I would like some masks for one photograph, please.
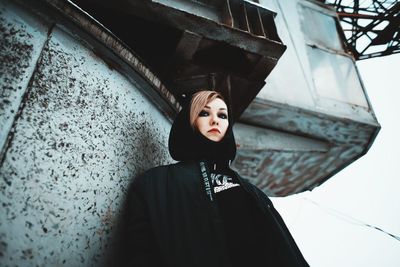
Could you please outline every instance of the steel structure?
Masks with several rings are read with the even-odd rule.
[[[173,163],[168,153],[168,135],[172,120],[188,95],[202,88],[219,90],[230,103],[230,116],[237,117],[234,126],[237,154],[230,167],[270,196],[286,196],[315,188],[367,153],[381,129],[361,80],[353,57],[346,47],[336,9],[316,0],[261,0],[257,3],[249,0],[29,0],[0,0],[0,203],[0,266],[127,266],[130,248],[127,238],[126,199],[132,180],[148,168]]]
[[[326,0],[325,3],[335,7],[341,23],[349,49],[354,56],[356,60],[359,60],[399,53],[400,51],[400,1],[396,0]]]

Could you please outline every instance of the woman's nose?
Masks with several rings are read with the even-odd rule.
[[[212,115],[211,118],[211,125],[218,125],[219,121],[218,123],[218,116],[214,115]]]

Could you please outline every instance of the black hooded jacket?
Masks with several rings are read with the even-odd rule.
[[[230,169],[228,162],[235,158],[236,148],[231,123],[224,138],[219,142],[210,141],[192,129],[189,124],[189,111],[187,107],[180,112],[175,120],[170,133],[169,146],[171,155],[179,163],[152,168],[135,179],[128,196],[128,209],[129,213],[128,234],[131,256],[130,266],[147,266],[194,267],[198,266],[217,267],[228,267],[239,266],[233,257],[238,254],[241,261],[248,259],[249,264],[242,266],[308,266],[285,224],[267,196],[263,192]],[[245,248],[241,251],[233,251],[227,243],[226,230],[227,222],[223,221],[223,217],[210,181],[210,166],[216,164],[227,170],[239,180],[241,189],[248,198],[260,221],[257,225],[260,231],[248,231],[247,227],[237,227],[237,231],[244,231],[263,241],[268,240],[273,246],[265,247],[265,255],[254,255],[251,250]],[[259,265],[256,259],[262,259]]]

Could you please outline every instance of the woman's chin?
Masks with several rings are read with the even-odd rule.
[[[213,135],[211,136],[206,136],[207,138],[208,139],[215,142],[219,142],[222,138],[221,138],[218,136]]]

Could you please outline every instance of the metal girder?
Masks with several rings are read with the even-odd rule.
[[[400,52],[400,1],[396,0],[366,0],[362,1],[356,0],[326,0],[325,3],[336,8],[347,42],[349,50],[352,52],[356,60],[359,60],[388,55]]]

